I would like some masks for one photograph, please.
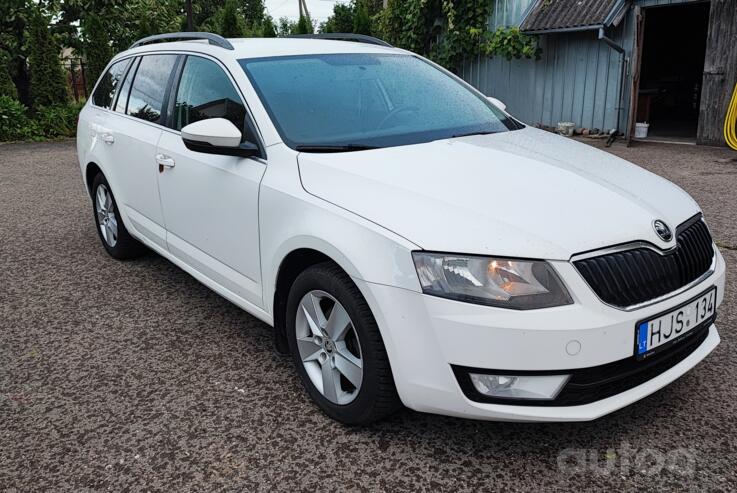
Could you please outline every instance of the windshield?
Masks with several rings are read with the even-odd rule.
[[[396,54],[328,54],[248,59],[239,61],[258,93],[285,143],[293,149],[317,152],[345,151],[413,144],[473,134],[504,132],[521,127],[488,101],[450,76],[415,56]]]

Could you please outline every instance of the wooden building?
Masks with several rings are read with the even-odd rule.
[[[722,130],[727,109],[737,78],[737,0],[495,0],[488,28],[518,25],[523,32],[537,37],[542,53],[540,60],[510,60],[480,56],[465,60],[462,69],[463,77],[487,94],[495,96],[505,102],[511,112],[530,124],[554,126],[563,121],[574,122],[577,127],[617,130],[629,138],[633,136],[635,122],[648,122],[650,139],[717,145],[724,145]]]

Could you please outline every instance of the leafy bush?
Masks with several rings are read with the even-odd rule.
[[[7,96],[0,96],[0,141],[10,141],[39,140],[72,137],[76,134],[76,127],[78,115],[84,103],[75,103],[67,105],[58,104],[44,107],[40,106],[32,113],[22,104],[16,100]]]
[[[524,34],[516,27],[502,28],[489,32],[487,23],[494,4],[491,0],[388,0],[388,7],[374,16],[375,30],[379,36],[396,46],[414,51],[430,58],[453,71],[457,71],[464,57],[482,54],[489,56],[502,56],[507,59],[530,58],[539,58],[541,51],[535,38]]]
[[[3,96],[0,96],[0,141],[9,141],[34,139],[38,134],[38,128],[34,121],[30,120],[27,116],[27,108],[22,104],[16,100],[8,96]]]
[[[46,107],[40,107],[36,110],[34,118],[36,124],[40,135],[47,138],[73,137],[76,133],[77,118],[83,104],[81,103],[67,105],[54,105]]]
[[[487,33],[485,42],[482,46],[482,52],[489,56],[493,56],[497,55],[502,56],[508,60],[515,58],[522,58],[539,59],[541,50],[537,43],[536,38],[524,34],[516,27],[509,27],[505,28],[500,28],[492,32]]]

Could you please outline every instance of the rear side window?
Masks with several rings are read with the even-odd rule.
[[[239,130],[243,131],[246,111],[240,97],[225,72],[215,62],[200,57],[190,56],[186,60],[176,95],[174,114],[174,126],[177,131],[191,123],[201,120],[218,117],[227,119],[233,123]]]
[[[168,82],[178,55],[148,55],[143,57],[140,63],[133,82],[128,100],[127,114],[148,121],[158,123],[160,119]]]
[[[132,81],[136,71],[137,65],[140,59],[135,59],[131,64],[130,68],[127,73],[123,82],[118,91],[118,95],[115,104],[114,111],[125,114]]]
[[[92,96],[92,101],[95,106],[110,109],[111,103],[114,97],[116,89],[124,74],[130,60],[126,59],[113,64],[103,76],[100,80]]]

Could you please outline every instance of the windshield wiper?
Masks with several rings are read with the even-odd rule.
[[[491,134],[498,133],[498,131],[479,131],[475,132],[463,133],[460,134],[452,135],[451,138],[456,138],[469,136],[480,135],[487,135]]]
[[[343,152],[349,152],[376,149],[381,148],[377,146],[361,145],[349,144],[347,145],[299,145],[295,147],[296,150],[302,152],[322,153]]]

